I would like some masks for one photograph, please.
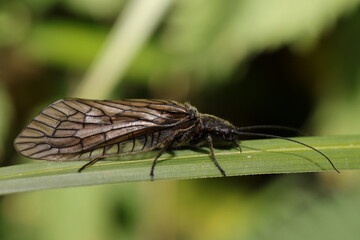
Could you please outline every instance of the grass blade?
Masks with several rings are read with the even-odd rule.
[[[31,163],[5,167],[0,168],[0,194],[4,194],[36,190],[89,185],[150,180],[149,173],[156,151],[119,158],[98,162],[93,166],[87,168],[81,173],[77,173],[78,169],[87,162],[82,161],[74,162],[60,162],[38,161]],[[216,149],[215,153],[218,161],[229,176],[261,174],[334,171],[329,163],[323,156],[303,146],[278,139],[265,139],[261,140],[242,141],[242,150],[241,154],[238,149]],[[222,176],[211,160],[207,148],[201,148],[197,150],[174,150],[163,155],[155,169],[155,180],[170,179],[186,179],[216,177]],[[327,155],[339,170],[351,170],[360,169],[360,135],[352,136],[312,137],[294,138],[318,149]]]

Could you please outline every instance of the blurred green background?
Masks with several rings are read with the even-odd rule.
[[[190,102],[201,111],[222,117],[239,126],[262,124],[275,124],[295,127],[317,135],[360,134],[360,0],[315,0],[311,1],[277,0],[208,1],[140,0],[129,1],[111,0],[0,0],[0,162],[3,166],[23,163],[31,161],[18,156],[13,147],[13,140],[25,125],[40,109],[57,100],[66,97],[106,98],[110,99],[133,98],[163,98]],[[357,172],[344,171],[340,173],[254,176],[180,181],[162,181],[50,190],[2,196],[0,200],[0,239],[30,239],[44,240],[55,239],[252,239],[358,239],[360,224],[360,178]]]

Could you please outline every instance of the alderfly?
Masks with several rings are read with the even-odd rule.
[[[239,136],[253,136],[284,139],[307,147],[322,155],[331,165],[334,170],[339,172],[329,158],[323,153],[313,147],[299,141],[280,136],[260,133],[248,132],[249,128],[238,128],[227,121],[212,115],[199,113],[196,108],[188,104],[183,104],[168,100],[127,99],[123,100],[98,100],[76,99],[62,99],[50,105],[43,110],[26,126],[15,140],[15,148],[22,155],[29,158],[54,161],[89,160],[84,166],[80,168],[79,172],[98,161],[107,157],[141,153],[156,149],[160,149],[152,163],[149,177],[154,180],[154,170],[158,159],[168,149],[182,145],[197,146],[207,142],[210,150],[210,157],[222,175],[226,176],[225,172],[216,160],[213,148],[213,139],[231,143],[239,147]]]

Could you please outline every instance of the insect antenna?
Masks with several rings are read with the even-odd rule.
[[[237,130],[240,131],[257,130],[269,129],[270,130],[283,130],[295,133],[299,135],[304,136],[309,135],[305,133],[296,128],[286,126],[272,125],[253,125],[255,126],[238,127]]]
[[[238,130],[242,128],[237,128],[239,129],[235,132],[239,135],[248,136],[254,136],[271,138],[275,138],[293,142],[304,146],[315,151],[320,154],[325,158],[326,158],[336,172],[340,173],[340,172],[335,166],[332,162],[329,157],[328,157],[323,153],[317,149],[309,145],[299,141],[289,138],[275,135],[269,134],[257,133],[240,131]]]

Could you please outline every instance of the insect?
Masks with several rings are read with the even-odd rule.
[[[213,140],[229,142],[240,148],[238,143],[239,137],[243,135],[284,139],[307,147],[317,152],[327,159],[333,168],[339,172],[329,158],[318,150],[306,144],[289,138],[268,134],[247,132],[250,128],[238,128],[227,121],[212,115],[199,113],[196,108],[188,104],[183,104],[168,100],[152,99],[99,100],[77,99],[62,99],[50,105],[43,110],[26,126],[15,140],[15,149],[25,157],[36,159],[56,161],[89,160],[79,171],[83,170],[88,166],[106,157],[127,155],[145,152],[155,149],[159,149],[150,169],[150,179],[154,180],[154,172],[157,161],[167,149],[183,145],[197,146],[201,144],[207,143],[210,150],[210,157],[222,175],[226,176],[225,172],[217,161],[214,152]]]

